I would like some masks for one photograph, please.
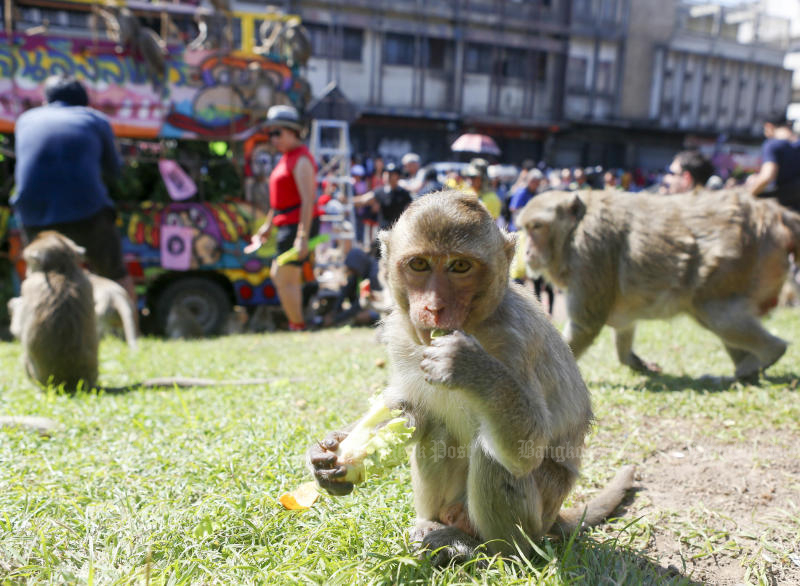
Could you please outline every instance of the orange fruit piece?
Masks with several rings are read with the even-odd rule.
[[[318,498],[320,493],[318,491],[316,481],[309,481],[298,486],[295,490],[285,493],[279,497],[279,501],[287,510],[301,510],[310,508]]]

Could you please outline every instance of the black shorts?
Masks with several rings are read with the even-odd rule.
[[[278,226],[277,233],[276,254],[279,255],[287,251],[293,247],[297,234],[298,224],[285,225]],[[319,233],[319,218],[314,216],[308,237],[309,239],[315,236]],[[286,263],[287,265],[302,266],[304,259],[297,260]]]
[[[86,258],[91,272],[118,282],[129,274],[123,260],[121,238],[116,223],[116,211],[111,208],[105,208],[93,216],[73,222],[59,223],[46,226],[28,227],[23,227],[23,236],[26,242],[30,242],[41,232],[48,230],[54,230],[66,236],[82,247],[86,249]]]
[[[766,191],[759,195],[762,197],[769,197],[776,198],[780,204],[796,212],[800,212],[800,180],[799,180],[777,187],[772,191]]]

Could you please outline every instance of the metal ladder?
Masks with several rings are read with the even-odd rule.
[[[355,237],[355,211],[353,203],[353,188],[351,180],[350,167],[351,156],[349,136],[349,125],[347,121],[324,119],[313,119],[311,125],[309,148],[319,165],[318,181],[334,181],[345,198],[342,213],[333,215],[324,215],[319,219],[324,222],[330,222],[337,227],[335,239],[353,241]],[[349,224],[349,229],[344,229],[346,220]]]

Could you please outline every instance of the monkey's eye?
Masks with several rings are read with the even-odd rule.
[[[449,271],[456,273],[464,273],[470,270],[472,263],[467,260],[461,259],[457,259],[452,262],[449,266]]]
[[[424,271],[429,269],[429,263],[423,258],[419,257],[415,257],[409,260],[408,265],[411,270],[419,272]]]

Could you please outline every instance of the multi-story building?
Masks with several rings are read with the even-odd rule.
[[[781,18],[764,18],[759,11],[684,3],[676,0],[500,0],[286,0],[284,9],[301,15],[312,35],[314,52],[306,73],[316,94],[333,81],[360,113],[351,130],[356,150],[398,156],[408,150],[418,150],[425,159],[448,157],[448,143],[462,131],[473,130],[490,134],[499,142],[507,161],[544,158],[557,165],[662,166],[690,139],[714,140],[721,134],[757,144],[763,118],[785,109],[790,97],[790,72],[783,67],[785,48]]]
[[[553,164],[660,167],[689,141],[714,141],[720,134],[758,144],[763,118],[784,110],[791,96],[791,73],[783,66],[790,32],[785,17],[766,15],[767,4],[784,0],[759,0],[739,7],[674,0],[282,0],[274,5],[287,13],[300,15],[310,35],[314,53],[303,70],[316,99],[334,82],[355,113],[351,134],[355,152],[377,152],[395,159],[412,149],[426,160],[453,158],[448,145],[462,132],[475,131],[491,135],[500,144],[503,160],[544,159]],[[84,10],[68,9],[57,2],[20,0],[17,21],[20,28],[34,31],[40,24],[70,36],[96,36],[86,0],[80,2]],[[233,0],[231,51],[253,41],[265,5]],[[173,21],[187,42],[196,36],[190,2],[170,3]],[[154,5],[136,1],[142,19]],[[156,17],[145,23],[158,29],[160,21]]]
[[[565,65],[569,46],[570,1],[562,0],[538,0],[523,2],[512,0],[303,0],[286,2],[286,10],[299,14],[311,34],[314,53],[308,65],[307,76],[316,94],[333,81],[361,113],[351,132],[356,150],[376,152],[395,158],[414,148],[426,159],[451,157],[448,144],[464,129],[489,132],[503,144],[504,155],[516,159],[541,156],[542,144],[550,129],[564,118]]]

